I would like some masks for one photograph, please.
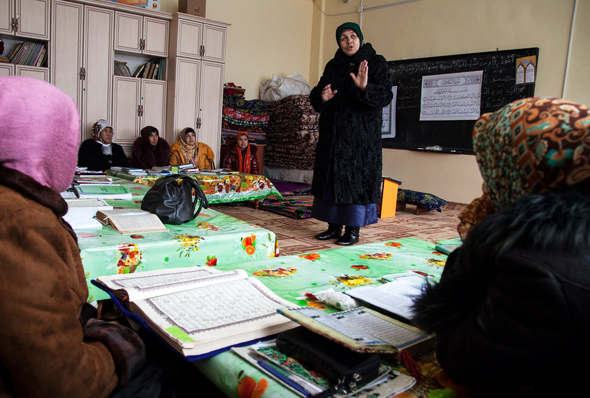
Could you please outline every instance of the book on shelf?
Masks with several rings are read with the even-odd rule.
[[[146,64],[143,64],[138,66],[133,74],[133,77],[141,77],[146,66]]]
[[[47,49],[45,46],[41,51],[41,52],[34,66],[41,67],[44,65],[47,58]]]
[[[132,196],[130,190],[126,186],[114,184],[109,185],[89,184],[85,184],[81,185],[74,186],[79,198],[90,198],[113,199],[131,200]]]
[[[175,268],[122,275],[99,277],[91,283],[108,292],[127,317],[150,329],[164,340],[171,348],[185,356],[189,360],[195,360],[215,355],[221,352],[229,350],[231,346],[242,345],[275,335],[296,325],[277,313],[277,309],[293,305],[281,298],[255,278],[251,277],[243,270],[221,271],[207,267],[198,267]]]
[[[363,286],[355,288],[345,292],[346,295],[350,296],[364,305],[406,323],[412,323],[413,311],[412,309],[415,298],[421,295],[426,284],[435,282],[432,278],[412,272],[407,272],[382,276],[382,280],[387,283],[376,286]]]
[[[118,232],[125,235],[139,233],[165,232],[169,230],[162,222],[157,215],[140,209],[114,209],[110,210],[100,210],[96,212],[96,219],[102,224],[109,227]]]
[[[0,57],[0,63],[10,63],[10,59],[7,57]]]
[[[95,218],[96,213],[101,210],[112,210],[113,207],[100,199],[94,198],[82,199],[77,198],[73,199],[67,199],[65,200],[68,206],[68,211],[63,217],[72,227],[73,229],[94,228],[101,228],[102,224],[98,222]]]
[[[24,43],[18,43],[15,47],[11,53],[8,57],[10,63],[11,62],[12,64],[12,61],[18,53],[20,50],[23,44]]]
[[[415,327],[384,315],[376,311],[363,307],[331,314],[327,314],[320,310],[308,307],[278,309],[280,313],[315,333],[319,334],[356,352],[388,354],[388,358],[394,363],[399,363],[401,358],[401,352],[405,350],[411,355],[423,353],[433,348],[435,340],[435,335],[426,333]]]

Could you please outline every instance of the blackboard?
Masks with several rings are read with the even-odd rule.
[[[534,96],[534,83],[528,84],[516,85],[516,60],[522,57],[537,56],[537,70],[539,48],[526,48],[524,49],[497,51],[393,61],[388,61],[393,86],[397,86],[397,96],[395,113],[396,121],[395,138],[383,138],[383,148],[397,148],[424,151],[437,146],[436,151],[450,153],[473,154],[472,143],[472,130],[476,120],[446,121],[420,121],[421,81],[424,76],[483,70],[481,93],[481,114],[495,111],[507,104],[518,99]]]

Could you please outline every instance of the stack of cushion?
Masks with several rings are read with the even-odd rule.
[[[313,170],[319,129],[319,114],[312,108],[308,95],[293,95],[274,102],[267,102],[266,108],[269,116],[269,122],[267,130],[267,145],[265,157],[265,165],[275,168],[307,170]]]
[[[266,110],[266,103],[261,100],[245,100],[245,89],[242,88],[232,83],[225,83],[224,88],[222,126],[222,143],[234,143],[238,131],[247,131],[251,142],[262,144],[266,144],[266,130],[268,125],[269,117]]]

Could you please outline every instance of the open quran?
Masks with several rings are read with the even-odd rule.
[[[294,306],[291,303],[279,297],[256,279],[248,276],[244,270],[221,271],[204,267],[187,267],[112,276],[100,277],[93,281],[96,286],[108,292],[128,318],[139,323],[155,332],[172,348],[191,360],[203,358],[228,350],[231,346],[240,345],[274,335],[297,325],[277,313],[278,308]]]

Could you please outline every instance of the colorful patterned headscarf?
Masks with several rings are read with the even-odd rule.
[[[586,106],[561,99],[549,98],[526,98],[512,103],[493,113],[484,114],[475,124],[473,132],[473,140],[474,150],[485,185],[485,194],[473,202],[459,216],[463,224],[475,225],[488,215],[531,193],[537,194],[546,192],[551,189],[575,185],[590,179],[590,115]]]
[[[196,141],[194,145],[190,145],[186,143],[186,134],[191,133],[196,134],[195,130],[189,127],[183,129],[180,134],[179,137],[180,144],[180,148],[185,160],[188,162],[192,162],[194,165],[198,165],[197,157],[198,153],[198,149]]]
[[[239,166],[239,173],[250,173],[251,169],[251,156],[250,145],[249,142],[244,152],[238,146],[237,140],[240,136],[245,135],[249,140],[249,136],[246,131],[242,131],[237,133],[236,140],[236,146],[238,154]]]

